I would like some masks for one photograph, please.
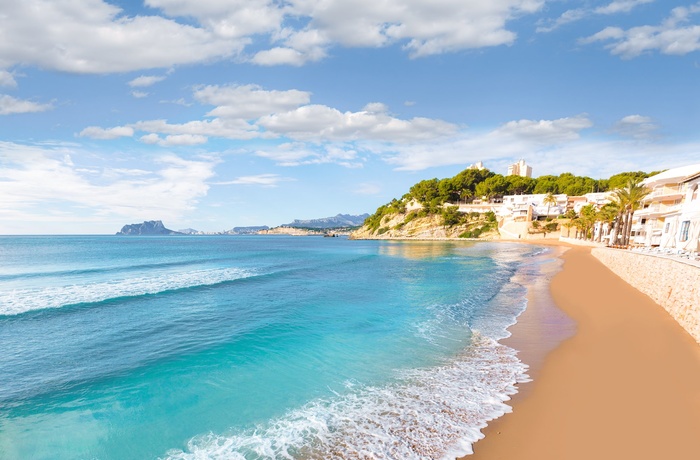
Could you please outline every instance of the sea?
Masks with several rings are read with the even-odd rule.
[[[526,307],[528,287],[554,257],[546,247],[498,242],[372,241],[337,238],[274,236],[1,236],[0,241],[0,459],[451,459],[469,453],[488,421],[511,410],[507,403],[519,383],[528,381],[528,366],[518,358],[517,351],[499,343]]]

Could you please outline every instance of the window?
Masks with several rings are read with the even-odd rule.
[[[680,242],[684,242],[688,240],[689,229],[690,225],[690,221],[684,221],[681,223],[680,234]]]
[[[664,229],[664,233],[668,233],[668,232],[670,228],[670,222],[667,222],[665,225]]]

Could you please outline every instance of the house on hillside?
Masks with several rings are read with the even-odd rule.
[[[671,169],[645,179],[642,183],[652,191],[643,201],[643,207],[634,213],[632,230],[634,243],[642,246],[679,249],[687,246],[692,246],[691,233],[691,223],[697,227],[700,214],[695,193],[692,188],[697,186],[700,175],[700,163]]]
[[[557,204],[543,204],[547,194],[532,194],[530,195],[504,195],[502,205],[498,212],[499,216],[515,221],[520,221],[543,220],[549,217],[555,218],[567,211],[568,197],[564,194],[554,195]]]

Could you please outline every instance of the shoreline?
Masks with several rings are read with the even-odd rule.
[[[528,307],[509,330],[511,334],[503,343],[517,350],[522,361],[529,365],[532,381],[520,385],[509,403],[513,408],[512,412],[490,422],[483,432],[485,437],[473,445],[474,454],[462,460],[539,459],[655,459],[662,458],[687,459],[696,458],[700,428],[700,349],[693,338],[659,305],[621,279],[591,255],[591,249],[552,241],[522,241],[518,243],[559,246],[557,257],[564,263],[547,285],[553,303],[551,309],[536,286],[528,295]],[[550,333],[566,329],[556,337]]]

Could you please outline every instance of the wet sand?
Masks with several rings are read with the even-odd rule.
[[[553,276],[550,286],[551,298],[559,309],[553,307],[542,290],[533,289],[528,309],[511,329],[513,336],[503,342],[521,351],[521,359],[532,366],[533,382],[521,385],[521,391],[512,399],[513,412],[491,422],[484,432],[486,437],[473,446],[475,453],[465,460],[535,459],[539,460],[618,459],[698,459],[700,454],[700,347],[659,305],[624,282],[592,256],[589,248],[571,247],[562,255],[563,269]]]

